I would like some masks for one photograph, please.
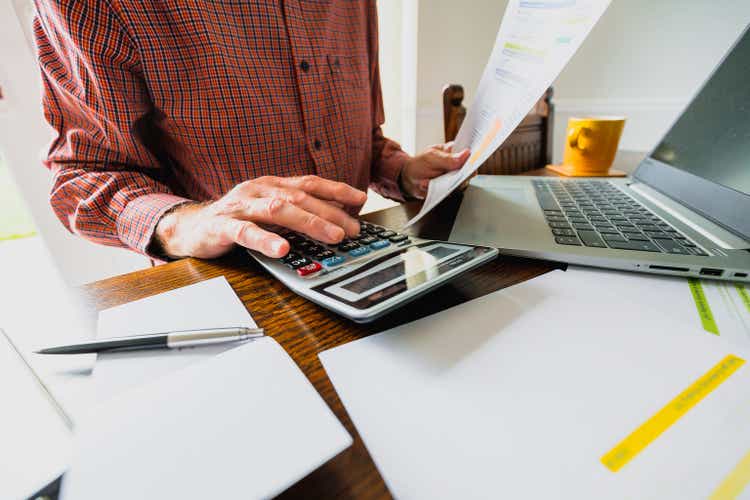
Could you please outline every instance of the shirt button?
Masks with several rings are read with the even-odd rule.
[[[308,72],[310,68],[310,64],[306,60],[302,60],[300,64],[300,68],[305,72]]]
[[[320,150],[322,147],[322,143],[320,140],[316,139],[313,144],[313,145],[316,150]]]

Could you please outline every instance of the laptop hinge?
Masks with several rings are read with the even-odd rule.
[[[627,186],[651,203],[711,241],[721,248],[726,249],[746,249],[750,248],[750,243],[712,222],[681,204],[662,194],[643,183],[632,183]]]

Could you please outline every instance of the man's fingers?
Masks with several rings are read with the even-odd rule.
[[[246,248],[258,251],[271,258],[278,258],[282,257],[288,253],[290,248],[289,243],[282,237],[274,233],[264,230],[252,222],[227,217],[224,222],[225,231],[227,236],[237,244]]]
[[[356,189],[344,183],[333,181],[310,175],[308,176],[281,178],[272,178],[272,183],[278,186],[292,188],[301,190],[313,195],[318,198],[326,200],[335,201],[350,206],[359,206],[364,204],[367,198],[366,193]]]
[[[359,222],[342,209],[342,205],[334,201],[324,201],[319,199],[313,195],[301,190],[292,188],[284,188],[273,186],[254,185],[249,187],[246,194],[258,198],[267,198],[283,200],[299,207],[308,212],[315,214],[332,223],[342,228],[348,236],[354,236],[358,234],[360,229]]]
[[[278,225],[307,235],[314,239],[329,243],[337,243],[345,237],[345,232],[343,228],[328,221],[319,215],[307,211],[286,200],[278,198],[254,198],[246,201],[242,217],[255,222]]]
[[[467,160],[471,152],[467,149],[461,152],[453,154],[444,152],[436,151],[426,156],[426,164],[431,173],[437,174],[458,169],[462,167]]]

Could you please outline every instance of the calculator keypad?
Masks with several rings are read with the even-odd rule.
[[[355,237],[345,239],[338,243],[327,245],[294,232],[288,231],[280,234],[290,243],[291,249],[289,253],[279,260],[301,277],[311,277],[324,270],[334,268],[364,256],[387,248],[394,244],[405,246],[411,242],[407,236],[368,222],[360,221],[360,234]]]

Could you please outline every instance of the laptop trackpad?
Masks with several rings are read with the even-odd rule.
[[[550,233],[530,184],[523,185],[504,187],[482,187],[470,185],[466,191],[450,236],[450,241],[480,244],[502,248],[524,249],[535,242],[550,240]]]

